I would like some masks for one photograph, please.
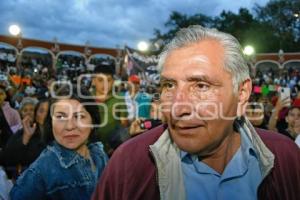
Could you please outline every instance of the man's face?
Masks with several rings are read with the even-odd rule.
[[[135,82],[134,84],[133,82],[134,88],[135,93],[139,92],[140,88],[140,83]]]
[[[167,56],[161,75],[162,94],[161,99],[163,114],[169,126],[169,131],[172,138],[180,149],[190,153],[196,153],[202,156],[208,156],[219,146],[227,135],[233,132],[233,121],[237,113],[238,99],[238,95],[234,94],[231,74],[223,69],[224,61],[224,49],[218,42],[211,40],[205,40],[196,44],[174,50]]]
[[[105,95],[109,94],[112,90],[113,85],[114,81],[112,75],[104,74],[98,74],[93,77],[93,84],[95,87],[97,93],[100,94]]]

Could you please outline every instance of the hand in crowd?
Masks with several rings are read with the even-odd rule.
[[[32,119],[31,117],[27,115],[27,117],[26,115],[22,121],[23,127],[24,132],[23,130],[23,136],[22,141],[24,145],[27,145],[28,144],[36,129],[36,123],[33,123],[32,125]]]
[[[131,123],[131,124],[129,128],[129,132],[130,136],[134,136],[139,134],[147,130],[148,129],[145,129],[141,128],[141,124],[143,123],[144,119],[140,118],[139,118],[135,120]]]
[[[276,124],[278,119],[278,115],[282,108],[287,107],[289,107],[291,104],[291,98],[287,97],[287,98],[282,99],[279,97],[274,108],[271,116],[268,123],[268,128],[269,130],[278,131],[276,127]]]
[[[282,99],[280,97],[277,101],[275,107],[276,110],[279,111],[283,108],[285,107],[289,107],[291,104],[291,98],[287,98],[289,97]]]

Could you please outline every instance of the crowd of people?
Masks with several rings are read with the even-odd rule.
[[[126,82],[117,79],[114,61],[104,59],[96,64],[92,72],[85,67],[80,59],[70,58],[74,63],[72,74],[67,73],[66,69],[72,68],[65,59],[58,60],[57,74],[51,74],[46,68],[40,67],[38,72],[30,74],[30,80],[17,79],[18,72],[10,70],[10,66],[1,65],[2,76],[0,83],[0,199],[137,199],[300,199],[300,98],[300,76],[296,69],[289,70],[285,76],[274,79],[272,72],[266,74],[269,79],[258,73],[257,77],[250,77],[249,68],[240,50],[240,46],[236,39],[230,35],[200,26],[193,26],[181,30],[165,48],[158,64],[161,73],[160,86],[147,85],[138,75],[129,75]],[[290,92],[288,96],[283,96],[283,88]],[[78,76],[88,72],[85,78],[79,80]],[[59,76],[67,76],[64,80]]]

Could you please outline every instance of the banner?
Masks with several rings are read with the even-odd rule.
[[[159,78],[160,76],[158,70],[157,71],[158,56],[153,55],[151,56],[147,56],[143,55],[137,51],[128,47],[125,47],[126,54],[125,59],[125,66],[127,71],[127,75],[129,76],[134,74],[139,76],[144,84],[158,84],[159,82]]]

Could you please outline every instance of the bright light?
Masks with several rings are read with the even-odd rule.
[[[294,13],[294,17],[298,18],[299,17],[300,17],[298,13]]]
[[[19,35],[21,32],[21,30],[19,26],[17,25],[11,25],[9,28],[10,35],[11,34],[15,36]]]
[[[149,47],[149,44],[147,42],[143,41],[142,41],[140,42],[139,42],[137,46],[138,48],[138,50],[143,51],[147,51]]]
[[[249,45],[248,45],[244,48],[243,53],[248,56],[249,56],[253,55],[255,51],[253,47]]]

